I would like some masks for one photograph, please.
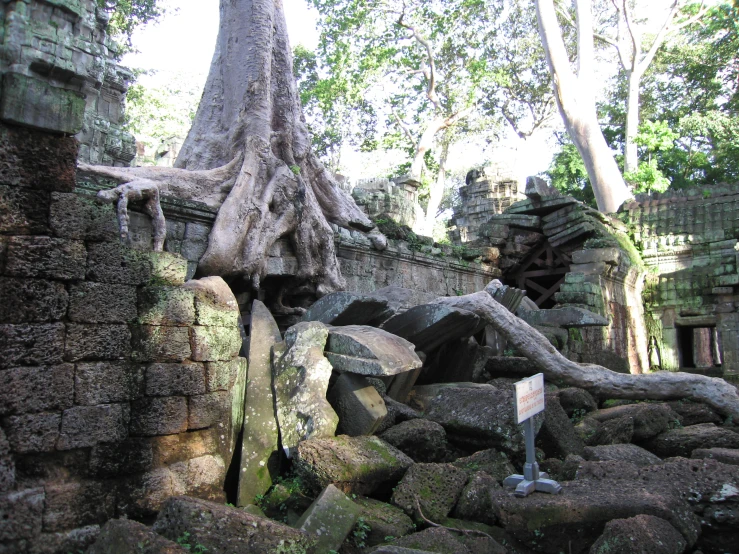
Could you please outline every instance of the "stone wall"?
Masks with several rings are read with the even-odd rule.
[[[422,221],[424,216],[423,211],[418,201],[417,187],[421,184],[408,178],[401,179],[397,182],[382,178],[359,180],[353,188],[351,193],[356,203],[373,219],[380,217],[388,217],[399,224],[413,228],[416,223]]]
[[[663,369],[721,366],[725,373],[736,376],[739,372],[739,274],[737,270],[739,263],[739,186],[723,185],[688,191],[679,191],[641,196],[625,207],[637,246],[641,249],[644,262],[652,272],[647,301],[652,320],[650,333],[654,347],[653,363],[660,363]],[[692,329],[716,329],[709,352],[701,352],[700,340],[691,339]]]
[[[225,502],[225,479],[242,421],[246,362],[237,356],[241,345],[236,300],[219,277],[185,283],[187,261],[175,254],[137,251],[119,243],[117,221],[111,206],[100,206],[75,190],[76,140],[0,124],[0,334],[0,550],[7,552],[78,552],[95,536],[101,523],[114,516],[147,520],[167,496],[186,493]]]

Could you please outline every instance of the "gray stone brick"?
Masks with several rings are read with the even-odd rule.
[[[208,392],[212,392],[222,390],[230,390],[236,380],[240,363],[246,363],[246,360],[242,358],[236,358],[230,361],[214,362],[208,362],[205,364],[206,372],[206,387]]]
[[[238,355],[241,347],[241,336],[236,326],[232,327],[192,326],[191,334],[192,359],[199,361],[222,361],[229,360]]]
[[[82,482],[52,482],[45,485],[46,498],[43,522],[43,529],[47,532],[57,532],[92,524],[101,524],[115,516],[114,510],[115,506],[115,490],[108,484],[100,481],[86,480]]]
[[[197,261],[200,259],[207,249],[208,243],[205,241],[183,240],[180,249],[180,254],[188,260]]]
[[[56,236],[64,238],[95,241],[113,241],[118,239],[119,233],[118,223],[114,206],[110,204],[99,204],[92,198],[88,198],[75,193],[68,193],[52,192],[49,213],[50,227]]]
[[[131,347],[131,334],[127,325],[115,324],[69,324],[67,330],[67,337],[65,351],[65,361],[112,359],[118,359],[129,354]]]
[[[187,399],[183,397],[156,397],[138,400],[132,403],[130,434],[136,436],[149,436],[181,433],[187,430],[187,422],[188,416]]]
[[[153,466],[153,450],[151,440],[146,438],[128,438],[123,441],[114,443],[100,443],[93,447],[90,456],[90,470],[93,475],[100,477],[114,477],[138,473],[150,470]]]
[[[16,325],[6,324],[0,325],[0,350],[3,354],[0,358],[0,369],[19,365],[53,365],[61,362],[64,350],[65,332],[65,327],[63,323],[54,323],[52,324],[22,324]]]
[[[220,391],[202,395],[189,397],[189,404],[188,429],[201,429],[213,426],[220,422],[227,421],[230,416],[231,408],[230,394],[227,392]]]
[[[106,362],[82,363],[77,364],[75,376],[75,403],[83,405],[94,405],[129,401],[142,397],[144,388],[144,375],[143,368],[137,364],[126,362]]]
[[[136,325],[131,327],[132,337],[132,358],[138,361],[152,362],[181,361],[191,357],[190,332],[188,327]]]
[[[42,519],[44,508],[45,493],[43,488],[35,488],[10,493],[0,496],[0,544],[7,544],[11,541],[36,538],[42,529]],[[13,552],[12,547],[5,552]]]
[[[95,406],[77,406],[64,411],[62,415],[61,430],[57,446],[57,450],[66,450],[89,447],[101,442],[114,442],[124,440],[127,436],[130,411],[128,404],[106,404]]]
[[[49,234],[48,218],[50,199],[50,192],[40,191],[24,188],[12,187],[5,185],[0,185],[0,233],[11,235],[26,235]]]
[[[205,393],[205,369],[202,363],[187,362],[179,364],[168,364],[162,363],[149,365],[146,370],[146,396],[177,396],[182,395],[187,396]]]
[[[9,238],[5,273],[10,276],[47,278],[65,280],[78,280],[84,278],[87,254],[84,243],[65,239],[35,236],[31,237],[16,236]]]
[[[19,367],[2,371],[2,387],[0,387],[0,415],[31,413],[37,412],[61,410],[72,407],[74,398],[74,367],[71,363],[48,367]]]
[[[43,322],[59,320],[66,314],[68,302],[68,296],[63,283],[51,281],[35,279],[0,278],[0,305],[2,309],[0,313],[0,322],[9,323]]]
[[[44,413],[40,414],[30,414],[6,417],[2,422],[12,449],[16,454],[47,452],[54,451],[59,434],[61,419],[61,414],[55,413],[51,414]]]
[[[188,222],[186,228],[184,238],[188,240],[202,241],[207,243],[209,239],[209,235],[211,230],[211,226],[199,223]]]
[[[2,428],[0,426],[0,494],[9,491],[14,488],[15,482],[15,466],[13,458],[11,454],[10,445]]]
[[[192,291],[177,286],[148,286],[138,291],[138,323],[148,325],[167,325],[178,326],[191,325],[195,319],[194,295]]]
[[[136,318],[137,313],[136,302],[136,287],[125,285],[115,285],[91,282],[85,282],[70,286],[70,294],[69,319],[76,322],[87,323],[121,323],[131,321]]]
[[[151,262],[147,253],[133,250],[119,243],[108,242],[90,245],[87,263],[87,278],[97,282],[136,285],[146,284],[151,278],[152,271]]]

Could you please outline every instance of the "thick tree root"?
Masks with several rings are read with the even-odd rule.
[[[438,298],[436,302],[471,311],[486,321],[523,355],[536,364],[548,379],[556,380],[565,384],[583,388],[602,398],[641,399],[663,400],[689,398],[707,404],[723,415],[739,421],[739,396],[736,387],[722,379],[684,373],[661,372],[639,375],[617,373],[601,366],[590,364],[579,364],[566,358],[555,349],[543,335],[494,300],[488,290],[493,291],[497,282],[493,281],[484,291],[458,297]]]

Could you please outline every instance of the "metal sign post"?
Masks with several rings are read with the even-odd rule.
[[[515,402],[516,422],[524,425],[524,433],[526,453],[526,463],[524,464],[523,475],[517,474],[507,477],[502,484],[508,487],[515,487],[514,495],[518,497],[525,497],[535,491],[556,494],[560,492],[562,487],[556,481],[549,479],[547,473],[539,471],[539,467],[535,457],[535,433],[533,416],[544,410],[544,383],[543,374],[540,373],[531,377],[515,383]]]

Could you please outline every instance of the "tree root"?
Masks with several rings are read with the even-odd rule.
[[[436,523],[432,521],[425,517],[421,509],[419,501],[417,497],[414,497],[416,505],[416,508],[420,517],[422,518],[424,522],[433,527],[441,528],[445,529],[449,531],[455,532],[469,536],[470,535],[477,535],[486,537],[492,540],[496,540],[491,536],[483,531],[472,529],[463,529],[451,527]]]

